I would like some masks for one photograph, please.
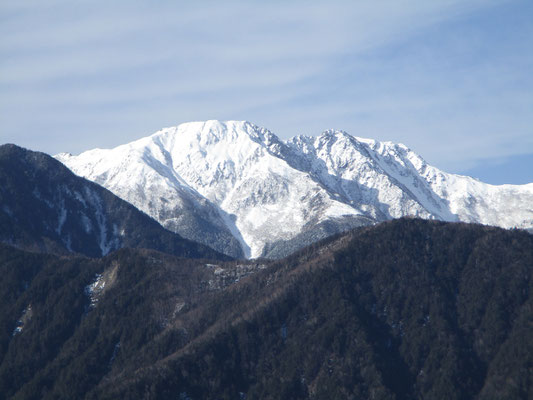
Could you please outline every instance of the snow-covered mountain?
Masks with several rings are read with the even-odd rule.
[[[209,121],[187,123],[161,130],[150,136],[112,149],[95,149],[76,156],[64,153],[55,156],[77,174],[102,185],[156,219],[165,227],[183,236],[209,245],[229,255],[252,257],[278,257],[330,234],[364,224],[406,216],[453,221],[475,222],[509,228],[533,228],[533,184],[493,186],[468,177],[445,173],[431,166],[404,145],[354,137],[342,131],[328,131],[317,137],[299,136],[284,142],[269,131],[244,121]]]

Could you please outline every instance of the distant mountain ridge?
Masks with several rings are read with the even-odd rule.
[[[160,224],[125,201],[119,198],[106,189],[73,173],[61,163],[46,154],[27,150],[14,145],[0,145],[0,237],[0,241],[28,250],[61,254],[78,253],[93,257],[99,257],[123,247],[154,249],[185,257],[227,259],[228,257],[214,251],[206,246],[184,239],[178,235],[163,228]]]
[[[284,142],[269,131],[245,121],[208,121],[188,123],[162,130],[148,137],[108,150],[94,149],[75,156],[63,153],[55,157],[76,173],[105,187],[151,216],[167,228],[183,236],[209,245],[217,250],[233,256],[260,257],[281,257],[328,235],[358,226],[405,216],[452,221],[472,222],[508,228],[515,227],[527,229],[533,227],[533,184],[493,186],[468,177],[446,173],[430,165],[404,145],[354,137],[342,131],[327,131],[316,137],[299,136]]]

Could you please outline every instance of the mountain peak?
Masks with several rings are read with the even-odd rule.
[[[344,137],[348,136],[352,137],[348,133],[342,130],[332,129],[327,129],[329,130],[325,130],[320,136],[331,137]]]
[[[162,129],[150,137],[155,140],[178,145],[207,146],[211,146],[221,142],[228,144],[250,139],[256,142],[264,142],[268,145],[275,136],[271,132],[248,121],[229,121],[209,120],[203,122],[199,121],[183,123],[179,125]]]

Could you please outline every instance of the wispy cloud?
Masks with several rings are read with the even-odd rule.
[[[116,145],[147,134],[163,126],[211,118],[252,120],[271,129],[284,138],[299,133],[316,134],[330,126],[348,131],[353,134],[403,142],[443,168],[466,166],[477,158],[523,153],[532,148],[533,78],[529,77],[533,64],[532,33],[532,7],[521,1],[465,1],[298,2],[71,2],[61,1],[22,1],[0,4],[0,139],[53,153]]]

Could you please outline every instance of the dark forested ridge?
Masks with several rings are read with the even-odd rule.
[[[256,268],[254,264],[240,264],[238,270],[235,263],[226,264],[221,273],[211,261],[180,258],[149,250],[123,249],[103,258],[88,258],[74,255],[66,256],[48,255],[23,251],[0,243],[0,295],[3,300],[0,305],[0,398],[78,398],[91,389],[109,372],[112,365],[121,363],[121,354],[134,355],[166,327],[175,313],[189,309],[199,300],[207,301],[211,294],[249,272],[247,268]]]
[[[318,243],[282,260],[268,263],[218,263],[181,259],[150,251],[122,250],[101,259],[34,255],[5,246],[0,247],[1,296],[7,300],[1,305],[0,390],[6,398],[181,399],[522,399],[531,398],[533,370],[533,301],[532,296],[533,236],[526,233],[473,225],[402,219],[358,230]]]
[[[185,239],[163,228],[159,223],[99,185],[77,176],[61,163],[48,155],[24,149],[17,146],[8,144],[0,146],[0,241],[28,250],[60,254],[79,253],[93,257],[98,257],[123,247],[148,248],[176,255],[194,258],[204,258],[231,259],[205,246]]]

